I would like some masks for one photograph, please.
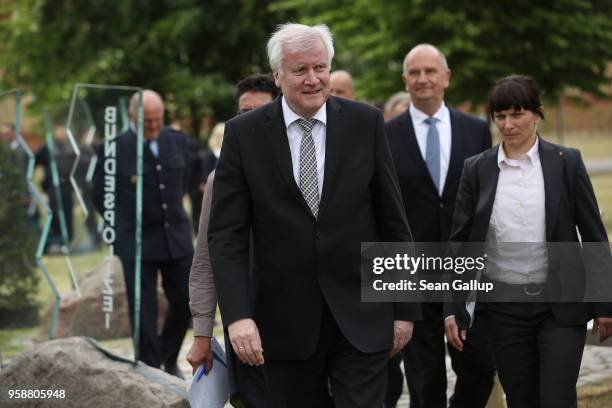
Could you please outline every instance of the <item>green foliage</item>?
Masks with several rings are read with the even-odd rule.
[[[37,231],[28,224],[25,204],[27,199],[25,177],[15,151],[10,149],[5,143],[0,143],[0,195],[2,199],[0,203],[0,248],[0,313],[4,314],[13,310],[17,310],[36,304],[34,299],[37,289],[38,275],[34,265],[34,259]]]
[[[3,40],[0,46],[0,66],[4,67],[4,82],[35,94],[39,104],[67,103],[74,84],[78,82],[141,86],[157,90],[169,101],[168,110],[172,118],[190,117],[199,118],[205,111],[222,121],[232,116],[235,109],[233,98],[235,82],[250,73],[268,70],[265,55],[265,44],[267,37],[282,13],[269,13],[267,0],[182,0],[178,1],[142,0],[138,1],[100,0],[25,0],[1,6],[11,13],[11,18],[0,23],[0,36]],[[194,125],[194,132],[200,130]]]
[[[169,101],[168,112],[174,118],[188,117],[199,118],[205,111],[223,121],[234,114],[233,94],[236,81],[252,72],[268,70],[265,54],[265,42],[276,24],[287,21],[328,24],[335,35],[337,54],[333,68],[346,68],[355,74],[359,97],[380,101],[404,87],[400,78],[404,54],[416,44],[426,42],[436,44],[447,56],[453,75],[446,99],[451,103],[484,101],[494,79],[512,73],[522,73],[535,76],[553,101],[567,86],[598,94],[601,84],[609,81],[605,69],[612,57],[612,3],[608,0],[559,0],[499,2],[476,0],[472,2],[408,0],[338,0],[331,2],[324,0],[143,0],[139,1],[101,0],[22,0],[0,3],[0,13],[11,17],[0,21],[0,62],[3,88],[18,86],[35,94],[39,104],[67,103],[73,85],[78,82],[136,85],[156,89]],[[195,119],[193,132],[199,131]]]
[[[301,10],[304,23],[327,23],[335,36],[337,53],[336,64],[354,73],[359,96],[376,100],[385,100],[391,93],[404,88],[400,78],[404,56],[412,47],[420,43],[430,43],[438,46],[446,55],[453,74],[446,99],[453,103],[468,101],[482,104],[495,79],[513,73],[529,74],[535,77],[546,91],[549,99],[554,100],[565,87],[574,87],[600,95],[600,85],[610,81],[605,72],[607,64],[612,60],[612,4],[607,0],[562,0],[498,2],[479,0],[464,2],[448,0],[429,1],[419,0],[387,0],[383,2],[364,0],[331,2],[324,0],[286,0],[276,5],[277,10]]]

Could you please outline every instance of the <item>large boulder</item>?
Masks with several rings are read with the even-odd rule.
[[[74,337],[44,342],[33,349],[21,353],[13,358],[7,367],[0,371],[0,382],[3,390],[64,390],[65,397],[22,401],[11,399],[11,406],[32,407],[36,406],[53,407],[96,407],[103,408],[107,407],[120,408],[189,407],[185,387],[185,382],[160,370],[148,366],[140,362],[136,365],[103,349],[93,340],[81,337]],[[5,401],[6,395],[1,399]]]
[[[74,291],[62,295],[57,327],[56,337],[75,336],[86,336],[101,340],[127,337],[131,337],[131,332],[128,314],[128,307],[126,291],[121,262],[119,258],[115,257],[110,260],[104,262],[79,280],[79,286],[81,293],[80,300]],[[158,327],[161,329],[167,308],[167,300],[163,292],[160,279],[158,283]],[[48,334],[51,320],[53,305],[50,306],[45,315],[44,335]],[[110,285],[112,295],[108,295]],[[107,313],[109,306],[112,311]]]

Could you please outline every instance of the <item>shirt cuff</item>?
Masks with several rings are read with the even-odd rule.
[[[212,337],[214,325],[214,320],[206,317],[202,317],[198,318],[193,318],[193,336],[203,336]]]
[[[452,317],[453,318],[455,317],[454,313],[453,315],[448,315],[450,316],[445,317],[444,321],[445,319],[445,321]],[[195,321],[194,323],[194,328],[195,326]]]

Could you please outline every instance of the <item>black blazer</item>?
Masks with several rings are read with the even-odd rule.
[[[183,199],[188,178],[188,157],[186,136],[170,128],[163,128],[158,136],[159,158],[155,157],[146,145],[143,151],[142,231],[142,259],[151,261],[176,259],[193,254],[190,222],[183,206]],[[133,259],[135,250],[136,174],[136,135],[131,129],[115,138],[116,148],[116,178],[115,183],[116,239],[114,245],[115,253],[123,259]],[[104,210],[104,143],[98,147],[98,160],[93,179],[93,200],[96,208],[102,215]]]
[[[392,154],[397,172],[405,210],[414,240],[418,242],[446,242],[450,233],[455,200],[464,160],[491,147],[491,136],[487,122],[474,117],[449,108],[450,114],[452,141],[449,166],[443,192],[441,198],[435,186],[420,151],[409,110],[387,122],[386,127]]]
[[[370,353],[389,349],[392,344],[393,320],[413,320],[420,317],[420,306],[412,304],[368,303],[361,301],[360,262],[360,241],[412,241],[405,215],[380,112],[365,104],[332,97],[327,100],[327,118],[325,172],[318,220],[313,217],[294,179],[288,140],[279,96],[274,102],[226,122],[223,148],[216,171],[209,231],[209,247],[222,318],[226,326],[239,319],[253,318],[258,326],[266,356],[275,359],[304,359],[315,351],[319,335],[323,305],[325,301],[346,338],[359,350]],[[253,303],[249,303],[249,230],[253,231],[255,291]]]
[[[600,216],[594,192],[580,154],[578,150],[560,146],[539,139],[539,153],[543,173],[545,193],[546,242],[578,242],[577,227],[583,242],[602,242],[607,249],[607,255],[603,251],[598,255],[606,257],[610,266],[610,254],[607,235]],[[497,158],[499,145],[465,161],[456,203],[451,237],[450,242],[485,242],[494,203],[499,173]],[[561,253],[549,250],[549,269],[547,285],[553,290],[574,285],[584,286],[585,275],[580,253]],[[552,303],[552,311],[557,321],[562,325],[572,325],[583,324],[593,317],[603,317],[612,316],[612,303],[573,303]],[[447,308],[446,315],[455,314],[459,311],[456,304]]]

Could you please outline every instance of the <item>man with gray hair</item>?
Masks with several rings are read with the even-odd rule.
[[[249,407],[328,407],[330,388],[336,407],[381,407],[383,402],[388,356],[400,350],[410,339],[414,320],[420,317],[419,304],[367,303],[360,300],[360,242],[411,241],[380,111],[363,104],[330,96],[329,73],[334,51],[331,33],[325,25],[283,24],[268,41],[268,56],[275,80],[283,94],[272,103],[236,117],[226,123],[224,145],[216,172],[208,237],[213,270],[221,313],[235,354],[255,375],[245,384],[239,384],[241,396]],[[251,230],[253,254],[248,254]]]

